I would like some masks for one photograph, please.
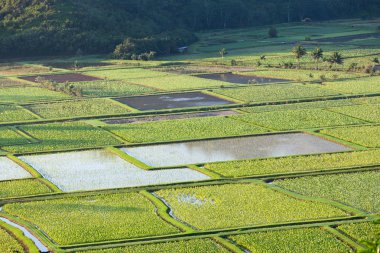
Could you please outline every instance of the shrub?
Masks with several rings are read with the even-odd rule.
[[[275,27],[271,27],[268,32],[268,34],[270,38],[274,38],[278,37],[278,32],[276,28]]]

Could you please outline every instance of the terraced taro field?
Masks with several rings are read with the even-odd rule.
[[[378,238],[380,213],[380,74],[376,69],[367,74],[364,67],[373,66],[373,59],[380,56],[380,43],[372,38],[376,26],[354,26],[356,21],[341,21],[338,26],[310,23],[306,29],[303,24],[293,24],[281,28],[284,38],[267,38],[268,44],[251,39],[264,28],[254,28],[199,34],[200,41],[191,46],[188,53],[147,62],[115,61],[106,57],[84,58],[83,69],[56,69],[57,66],[74,66],[67,59],[45,60],[0,64],[0,252],[113,253],[202,253],[207,252],[262,253],[339,253],[366,250],[368,242]],[[309,53],[318,42],[328,57],[335,51],[342,51],[344,64],[330,67],[326,62],[320,62],[317,71],[310,53],[300,60],[300,67],[284,68],[284,61],[298,63],[291,52],[292,42],[321,31],[326,34],[318,40],[304,44]],[[66,83],[81,90],[81,95],[69,94],[60,89],[52,89],[35,81],[38,76],[53,81],[60,87]],[[219,46],[227,48],[230,53],[222,58],[218,56]],[[239,41],[240,37],[254,42],[254,46]],[[227,37],[236,42],[223,44]],[[349,68],[352,63],[359,65],[358,69]]]

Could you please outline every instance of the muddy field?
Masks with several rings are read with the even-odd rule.
[[[30,76],[18,77],[21,79],[33,82],[37,81],[36,80],[36,78],[41,77],[47,80],[48,80],[59,83],[72,82],[97,81],[102,80],[101,78],[80,74],[74,73],[71,73],[67,74],[48,75],[38,76]]]
[[[199,92],[189,92],[188,93],[184,93],[166,94],[145,96],[131,97],[120,98],[114,99],[117,101],[142,111],[149,110],[171,109],[178,108],[195,107],[220,105],[233,104],[233,102]]]

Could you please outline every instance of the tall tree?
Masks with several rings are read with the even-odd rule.
[[[296,58],[298,63],[298,68],[300,68],[300,59],[307,54],[307,50],[300,44],[297,44],[292,50],[292,51]]]
[[[316,70],[319,70],[319,63],[320,61],[323,57],[323,53],[324,53],[322,49],[319,47],[317,47],[317,49],[316,47],[312,53],[312,57],[314,60],[316,64]]]

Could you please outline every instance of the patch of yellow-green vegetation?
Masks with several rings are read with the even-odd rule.
[[[51,193],[53,191],[52,190],[38,180],[36,179],[26,179],[22,180],[18,180],[6,181],[0,182],[0,198],[5,198],[18,197],[36,195],[47,193]]]
[[[35,65],[30,65],[12,64],[1,64],[0,67],[0,75],[5,76],[25,75],[29,74],[44,73],[49,72],[49,68],[41,66]]]
[[[162,243],[148,244],[129,246],[123,248],[119,248],[99,250],[85,251],[80,253],[167,253],[171,252],[180,253],[216,253],[225,253],[230,252],[214,241],[210,239],[195,239],[193,240],[183,240],[179,241]]]
[[[13,87],[11,88],[4,88],[0,89],[0,101],[5,102],[18,102],[20,103],[32,101],[53,100],[68,98],[70,98],[70,96],[66,95],[66,94],[48,90],[43,88],[35,87]]]
[[[13,87],[21,86],[25,86],[26,84],[23,82],[12,79],[4,78],[0,78],[0,88]]]
[[[0,146],[6,146],[17,145],[28,144],[29,142],[29,140],[19,134],[14,130],[6,127],[1,127],[0,130]]]
[[[129,81],[133,82],[134,79],[151,78],[157,78],[169,75],[168,73],[156,71],[151,70],[142,68],[126,68],[122,69],[100,70],[84,72],[84,74],[90,74],[88,75],[96,76],[100,78],[104,78],[110,80],[120,80]]]
[[[306,220],[313,220],[323,218],[344,216],[348,215],[341,210],[322,203],[301,200],[270,189],[264,186],[252,183],[250,184],[232,184],[208,186],[174,189],[163,190],[156,192],[160,197],[166,200],[172,209],[175,216],[181,220],[191,225],[201,229],[212,229],[255,225],[273,223]]]
[[[4,230],[0,228],[0,252],[5,253],[11,253],[24,252],[24,250],[21,244],[13,237]]]
[[[143,196],[137,193],[128,193],[126,194],[120,194],[89,196],[85,197],[75,197],[52,200],[10,204],[4,206],[4,211],[12,215],[14,215],[37,226],[51,238],[60,245],[66,245],[114,240],[139,237],[170,234],[179,232],[176,228],[170,225],[157,216],[155,212],[155,206],[147,199]]]
[[[250,87],[227,89],[222,89],[214,90],[214,92],[222,95],[247,102],[268,102],[290,100],[308,98],[323,97],[327,96],[338,95],[338,93],[333,91],[322,89],[318,86],[314,85],[290,84],[279,84],[277,85],[251,86]]]
[[[36,117],[26,110],[20,107],[18,107],[14,105],[0,105],[0,122],[12,122],[28,120],[36,119]]]
[[[280,230],[254,233],[231,236],[230,238],[243,247],[253,253],[257,253],[261,252],[272,253],[282,252],[287,253],[306,253],[304,252],[323,253],[327,252],[336,253],[353,252],[349,247],[335,237],[330,233],[320,228],[304,228],[302,229],[296,229]]]
[[[361,94],[380,93],[380,76],[372,76],[374,77],[370,77],[357,79],[346,80],[333,82],[325,82],[323,88],[325,89],[332,90],[340,93],[349,94]]]
[[[4,147],[4,149],[10,152],[17,153],[64,150],[69,149],[84,148],[104,146],[121,144],[121,142],[116,139],[110,134],[103,130],[81,122],[70,122],[66,123],[61,123],[41,124],[20,126],[20,128],[35,138],[39,140],[39,142],[26,145],[16,145]]]
[[[127,108],[122,106],[117,103],[107,99],[89,99],[85,100],[80,100],[76,101],[40,104],[35,104],[28,106],[30,110],[44,118],[48,119],[61,118],[71,117],[90,116],[107,115],[118,114],[124,114],[130,112]]]
[[[276,111],[248,114],[233,116],[233,117],[259,125],[267,128],[279,130],[283,130],[306,129],[323,127],[332,126],[338,126],[358,124],[364,123],[363,121],[351,117],[328,111],[321,109],[307,109],[303,110],[298,110]]]
[[[106,127],[106,128],[130,142],[137,143],[160,142],[186,140],[211,138],[233,136],[238,136],[255,134],[269,132],[266,129],[226,117],[208,117],[202,118],[185,119],[162,121],[112,125]]]
[[[375,105],[365,104],[367,105],[349,106],[339,107],[329,109],[332,111],[337,112],[354,117],[365,120],[365,121],[374,122],[380,123],[380,104],[373,104]]]
[[[351,173],[344,174],[330,175],[314,176],[292,179],[274,181],[273,183],[282,187],[301,194],[316,197],[320,197],[336,201],[373,213],[378,213],[380,210],[380,192],[379,188],[380,184],[380,171],[375,171],[371,172]]]
[[[321,131],[321,133],[335,137],[346,141],[354,143],[371,148],[380,147],[380,125],[376,125],[374,126],[365,126],[347,127],[332,129],[326,129]]]
[[[88,96],[129,96],[142,94],[155,92],[156,90],[145,86],[129,84],[128,82],[124,81],[101,80],[99,81],[86,82],[76,83],[76,86],[82,88],[82,94]]]
[[[368,151],[348,152],[344,153],[298,156],[277,158],[259,159],[225,162],[207,164],[206,168],[227,177],[237,177],[259,175],[289,173],[308,171],[323,171],[338,168],[361,166],[380,164],[380,150],[370,150]]]
[[[346,224],[338,226],[338,229],[344,232],[350,236],[360,241],[373,241],[380,232],[380,224],[376,224],[372,222],[364,222],[362,223],[358,223]]]

